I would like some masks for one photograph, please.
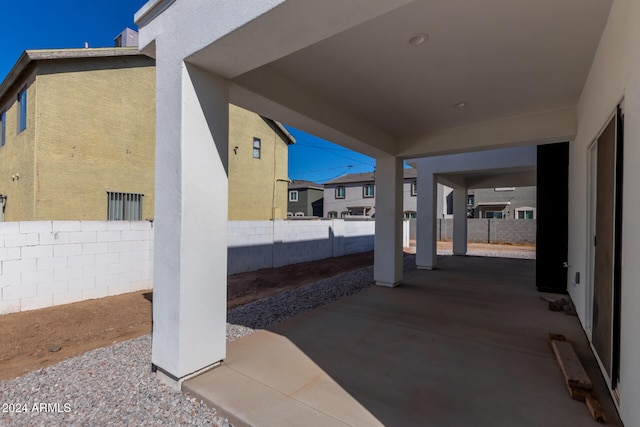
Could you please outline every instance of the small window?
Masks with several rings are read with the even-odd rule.
[[[261,157],[261,140],[258,138],[253,137],[253,158],[260,159]]]
[[[296,190],[291,190],[293,191],[289,191],[289,201],[292,202],[297,202],[298,200],[298,191]]]
[[[328,212],[328,218],[330,218],[334,219],[338,217],[338,213],[335,211],[332,211]]]
[[[467,206],[474,206],[475,202],[475,196],[473,194],[469,194],[468,196],[467,194]]]
[[[296,212],[295,215],[295,217],[303,217],[305,216],[304,212]]]
[[[340,187],[336,187],[335,192],[335,198],[338,199],[344,199],[346,194],[346,192],[345,187],[341,186]]]
[[[375,188],[374,184],[365,184],[363,188],[363,197],[366,198],[370,198],[374,197],[374,188]]]
[[[417,194],[417,182],[412,182],[411,185],[411,196],[415,197]]]
[[[486,211],[485,214],[485,218],[494,219],[499,219],[503,218],[503,212],[499,211]]]
[[[0,112],[0,147],[5,145],[6,141],[6,115],[5,111],[1,111],[3,112]]]
[[[17,122],[18,126],[17,132],[19,133],[26,129],[27,119],[27,92],[26,87],[18,94],[18,118]]]
[[[414,211],[405,211],[404,214],[404,219],[415,219],[416,217],[416,212]]]
[[[520,208],[516,209],[516,218],[519,219],[535,219],[535,208]]]
[[[291,212],[287,212],[287,217],[293,217],[293,213]]]
[[[107,192],[108,198],[108,211],[107,220],[111,221],[124,220],[134,221],[137,220],[141,220],[142,206],[141,207],[143,194],[124,193],[118,192]]]
[[[343,211],[340,213],[340,217],[343,218],[347,217],[350,214],[349,211]]]

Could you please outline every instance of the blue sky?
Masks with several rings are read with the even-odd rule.
[[[82,48],[87,42],[90,47],[112,47],[116,36],[126,27],[137,29],[133,21],[134,15],[148,0],[60,0],[56,2],[49,0],[0,0],[2,4],[2,12],[0,16],[0,30],[3,41],[0,45],[0,82],[5,78],[24,50],[55,48]],[[346,173],[368,172],[374,169],[375,161],[368,157],[351,151],[295,129],[288,128],[298,142],[289,149],[289,178],[300,179],[321,183]]]

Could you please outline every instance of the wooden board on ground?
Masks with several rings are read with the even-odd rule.
[[[587,390],[591,390],[593,386],[590,379],[585,371],[570,342],[566,341],[552,340],[551,339],[551,345],[554,353],[557,359],[565,378],[567,385],[571,387]]]
[[[604,411],[599,402],[590,392],[586,396],[586,404],[588,409],[594,420],[601,423],[606,423],[606,417]]]

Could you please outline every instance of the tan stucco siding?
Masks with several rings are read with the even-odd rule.
[[[36,126],[35,118],[36,114],[36,83],[32,72],[27,77],[14,86],[13,90],[6,94],[0,104],[0,111],[6,111],[5,118],[6,142],[4,146],[0,148],[0,194],[7,196],[5,215],[5,221],[14,221],[32,217],[34,208],[34,157]],[[27,88],[27,124],[25,130],[18,133],[18,109],[17,94],[25,87]]]
[[[229,220],[261,220],[274,218],[285,218],[287,213],[288,175],[288,145],[275,130],[263,119],[259,115],[230,104],[229,128]],[[253,143],[254,137],[259,138],[261,142],[260,159],[253,158]]]
[[[62,220],[67,219],[90,220],[107,220],[107,191],[144,194],[142,205],[142,219],[153,218],[154,197],[155,129],[155,68],[149,59],[138,57],[85,62],[77,61],[51,62],[38,68],[37,129],[37,148],[35,154],[36,197],[33,220]]]

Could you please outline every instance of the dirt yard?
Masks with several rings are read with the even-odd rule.
[[[50,365],[93,349],[134,338],[151,332],[151,292],[145,291],[60,306],[0,316],[0,335],[2,342],[0,349],[0,380],[14,378],[30,371]],[[372,265],[374,252],[360,254],[229,276],[228,281],[228,308],[236,307],[277,293],[344,272]],[[507,245],[477,245],[478,249],[484,249],[512,251],[516,249],[535,251],[535,247],[518,247]],[[438,249],[450,249],[451,243],[439,242]],[[469,244],[469,250],[475,249],[477,244]]]
[[[0,316],[0,335],[2,342],[0,349],[0,380],[12,378],[81,354],[90,350],[151,333],[151,292],[144,291],[54,307]],[[233,308],[277,293],[344,272],[373,264],[373,252],[366,253],[229,276],[228,281],[228,307]]]

